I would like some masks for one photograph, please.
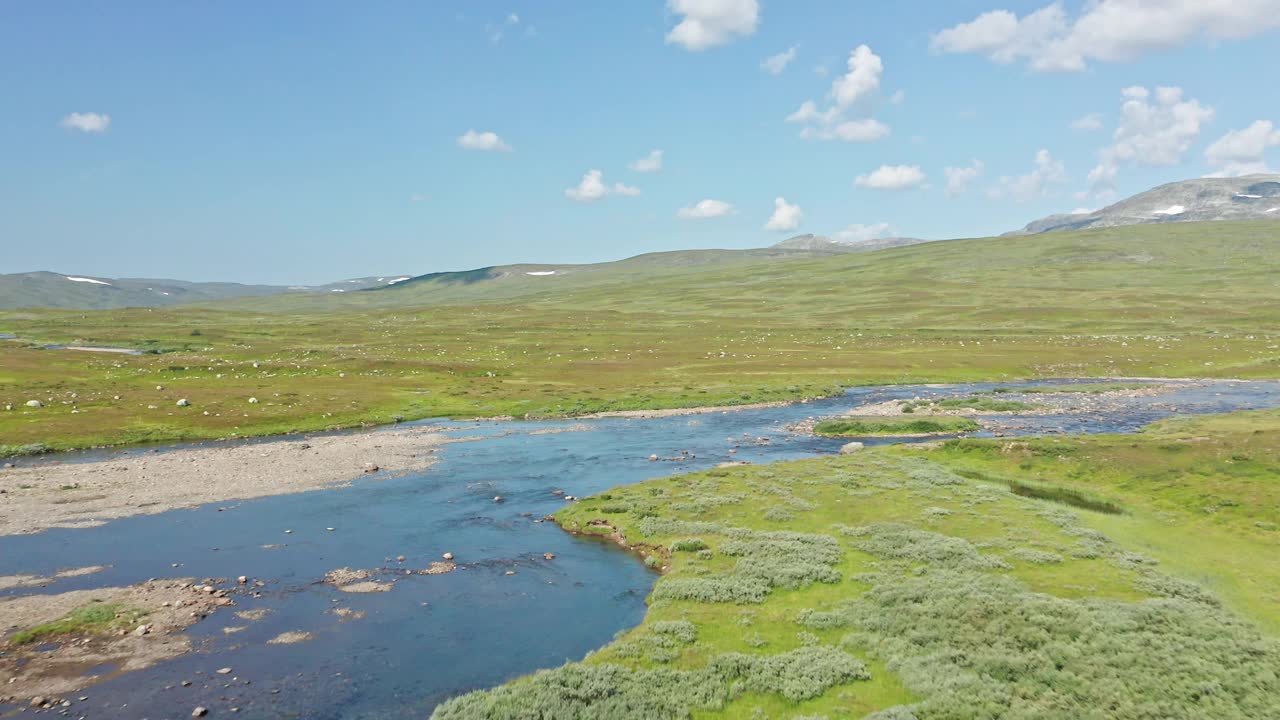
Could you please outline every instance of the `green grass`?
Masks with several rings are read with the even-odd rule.
[[[1280,709],[1280,596],[1276,595],[1280,537],[1280,412],[1170,421],[1137,436],[952,441],[933,451],[896,445],[854,455],[764,466],[726,468],[632,485],[564,508],[556,518],[566,529],[590,535],[616,534],[666,570],[652,593],[644,623],[582,661],[450,701],[436,710],[435,718],[792,718],[808,717],[936,720],[967,718],[1273,718]],[[1124,505],[1124,514],[1099,513],[1011,493],[1003,477],[1073,491]],[[781,507],[788,519],[769,519]]]
[[[104,634],[123,629],[131,629],[137,626],[146,613],[140,610],[130,608],[118,603],[105,603],[95,602],[76,609],[58,620],[14,633],[9,639],[10,644],[19,645],[52,640],[66,636],[81,636],[89,634]]]
[[[839,437],[890,436],[934,434],[947,434],[973,432],[980,429],[980,425],[975,421],[967,418],[939,417],[924,419],[891,416],[887,417],[837,419],[818,422],[814,428],[814,432],[819,435]]]
[[[954,241],[815,259],[742,256],[728,262],[700,253],[648,257],[591,272],[536,278],[498,273],[465,280],[429,280],[396,289],[318,297],[276,297],[200,306],[104,311],[0,312],[0,332],[13,332],[28,342],[0,341],[0,408],[0,438],[12,445],[43,443],[53,450],[87,446],[262,435],[392,422],[395,418],[569,415],[594,411],[736,404],[820,396],[855,385],[918,382],[1009,381],[1026,378],[1136,376],[1273,377],[1280,375],[1280,304],[1272,302],[1280,264],[1280,226],[1263,222],[1147,226],[1036,236]],[[152,354],[121,356],[35,349],[40,342],[132,347]],[[23,407],[30,398],[45,401],[39,411]]]
[[[32,444],[18,445],[12,445],[0,444],[0,457],[10,457],[31,456],[43,454],[49,451],[48,447],[43,444],[37,443]]]
[[[965,397],[933,400],[910,401],[902,403],[901,408],[904,413],[912,413],[921,409],[969,409],[987,412],[1025,412],[1039,409],[1039,405],[1019,401],[999,400],[987,397]]]

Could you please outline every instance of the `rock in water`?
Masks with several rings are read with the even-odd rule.
[[[192,710],[191,717],[204,717],[208,715],[208,709],[203,707],[197,707]]]

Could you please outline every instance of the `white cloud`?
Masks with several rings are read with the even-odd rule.
[[[954,198],[964,193],[971,182],[982,175],[984,168],[982,161],[974,160],[970,166],[962,167],[945,167],[944,171],[947,181],[945,191],[947,197]]]
[[[456,141],[459,147],[470,150],[487,151],[497,151],[508,152],[513,150],[498,135],[492,132],[478,132],[470,128],[466,133],[458,137]]]
[[[600,200],[611,194],[615,194],[630,197],[638,196],[641,192],[638,188],[619,182],[610,187],[604,182],[602,171],[593,169],[586,172],[578,185],[565,190],[566,197],[577,202],[588,203]]]
[[[604,198],[609,192],[603,181],[602,171],[592,169],[588,171],[577,186],[565,190],[565,196],[577,202],[593,202]]]
[[[1086,131],[1094,131],[1102,129],[1104,125],[1101,113],[1090,113],[1076,119],[1071,123],[1070,127],[1075,130]]]
[[[852,51],[847,62],[848,73],[834,80],[831,91],[831,96],[839,107],[846,108],[858,101],[865,98],[879,89],[883,72],[883,60],[873,52],[870,47],[864,44]]]
[[[84,113],[74,112],[62,118],[60,125],[65,128],[87,133],[99,134],[107,132],[111,121],[110,115],[93,112]]]
[[[1025,175],[1014,177],[1005,176],[1000,178],[1000,184],[990,189],[987,194],[990,199],[1001,199],[1010,197],[1019,202],[1025,202],[1046,194],[1050,186],[1061,182],[1066,179],[1065,167],[1061,162],[1054,159],[1048,150],[1040,149],[1035,156],[1035,165],[1032,171]]]
[[[808,125],[800,131],[801,138],[823,140],[842,140],[850,142],[867,142],[882,138],[891,132],[886,124],[870,117],[853,120],[844,119],[846,113],[878,93],[884,68],[882,59],[866,45],[861,45],[851,52],[847,62],[847,72],[834,80],[827,98],[831,102],[826,109],[820,110],[817,101],[807,100],[795,111],[786,117],[786,122]]]
[[[683,18],[668,34],[665,41],[669,44],[677,44],[690,51],[697,52],[728,43],[736,36],[749,36],[755,32],[759,21],[759,6],[757,0],[668,0],[667,5],[669,11]]]
[[[510,25],[514,25],[519,24],[520,20],[519,16],[515,13],[510,13],[507,18],[507,23]]]
[[[1193,40],[1223,40],[1244,38],[1280,28],[1280,0],[1089,0],[1079,16],[1071,19],[1058,1],[1020,18],[1006,9],[987,12],[970,21],[934,34],[931,48],[940,53],[981,53],[997,63],[1011,63],[1024,60],[1037,71],[1083,71],[1090,61],[1113,62],[1131,60],[1144,53],[1177,47]]]
[[[722,217],[730,214],[735,210],[733,205],[723,201],[712,199],[705,199],[693,205],[679,209],[676,216],[682,219],[705,219]]]
[[[785,232],[794,230],[800,226],[803,220],[803,212],[798,205],[790,204],[782,197],[776,197],[774,203],[774,211],[764,227],[765,230]]]
[[[845,121],[835,124],[828,124],[803,128],[799,136],[804,139],[833,140],[842,140],[848,142],[871,142],[882,138],[890,134],[891,130],[889,126],[873,118],[863,120]]]
[[[1099,164],[1089,173],[1089,179],[1095,187],[1111,187],[1123,163],[1135,163],[1150,166],[1171,166],[1179,163],[1183,155],[1199,135],[1203,125],[1212,120],[1215,114],[1213,108],[1202,105],[1196,99],[1184,100],[1182,89],[1174,87],[1160,87],[1155,90],[1153,103],[1151,91],[1143,87],[1135,86],[1124,89],[1120,123],[1113,135],[1113,143],[1101,150]]]
[[[645,157],[637,160],[630,164],[629,168],[636,172],[647,173],[655,173],[660,171],[663,166],[663,151],[659,149],[654,149]]]
[[[1243,129],[1230,131],[1209,146],[1205,152],[1206,161],[1216,169],[1214,175],[1225,176],[1237,176],[1269,172],[1264,156],[1267,150],[1272,147],[1280,146],[1280,132],[1271,121],[1260,120]]]
[[[785,69],[796,57],[798,48],[794,46],[786,51],[766,58],[761,64],[761,68],[772,75],[780,75]]]
[[[874,224],[852,224],[834,234],[833,239],[843,243],[860,243],[885,237],[891,232],[891,226],[886,222]]]
[[[919,186],[926,180],[926,175],[919,166],[909,165],[901,165],[895,166],[883,165],[869,174],[858,176],[855,180],[855,186],[879,190],[900,191]]]
[[[906,96],[905,90],[898,90],[890,97],[889,102],[894,105],[901,105],[905,102]]]

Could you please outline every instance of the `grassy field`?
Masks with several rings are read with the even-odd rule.
[[[827,420],[817,423],[814,427],[814,432],[819,435],[838,437],[862,437],[882,435],[897,436],[916,434],[953,434],[978,431],[981,427],[977,422],[966,418],[942,417],[925,419],[921,418],[895,417],[875,417],[873,418],[846,418]]]
[[[108,634],[136,628],[140,620],[146,616],[145,612],[116,603],[94,603],[77,608],[58,620],[16,632],[7,639],[12,645],[21,645],[41,641],[47,641],[74,635]]]
[[[1143,718],[1275,718],[1280,710],[1280,485],[1280,413],[1270,412],[1168,421],[1137,435],[1021,440],[956,440],[931,450],[898,445],[841,457],[755,467],[724,468],[616,489],[563,509],[556,518],[568,530],[624,542],[667,572],[654,589],[644,623],[586,659],[441,705],[435,718],[874,718],[878,720],[1012,718],[1127,720]],[[1011,478],[1109,498],[1120,511],[1100,513],[1009,492]]]
[[[685,254],[646,257],[596,272],[532,278],[524,275],[424,281],[375,292],[238,301],[208,306],[91,312],[32,311],[0,313],[0,333],[16,333],[22,341],[0,341],[0,407],[0,445],[62,449],[95,445],[271,434],[438,416],[561,415],[593,411],[732,404],[823,395],[849,385],[1087,376],[1280,376],[1280,231],[1273,222],[1145,226],[1042,236],[955,241],[815,259]],[[132,347],[152,354],[128,356],[34,349],[45,342]],[[46,407],[25,408],[35,398]]]

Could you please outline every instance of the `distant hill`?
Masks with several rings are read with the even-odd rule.
[[[709,268],[766,260],[809,258],[895,247],[924,241],[897,238],[856,243],[841,243],[813,235],[801,235],[767,248],[739,250],[689,250],[648,253],[617,261],[587,264],[514,264],[459,271],[357,278],[316,286],[243,285],[232,283],[195,283],[171,280],[106,278],[43,272],[0,275],[0,310],[21,308],[110,309],[129,307],[151,307],[241,299],[266,302],[273,307],[305,307],[330,303],[339,294],[353,304],[388,305],[406,303],[466,302],[532,294],[564,287],[579,289],[601,283],[648,276],[663,277]]]
[[[346,280],[320,286],[292,287],[212,282],[201,283],[166,279],[104,278],[41,271],[0,275],[0,309],[34,308],[39,307],[73,309],[112,309],[128,307],[155,307],[247,297],[258,297],[290,293],[305,293],[320,294],[354,291],[383,286],[407,279],[411,276],[372,277]]]
[[[831,254],[872,251],[896,247],[901,247],[931,242],[927,240],[900,237],[872,239],[863,241],[849,242],[836,241],[824,236],[806,234],[793,237],[774,245],[773,249],[799,250],[819,254]]]
[[[1233,178],[1203,178],[1166,184],[1090,213],[1052,215],[1030,223],[1022,229],[1008,234],[1017,235],[1143,224],[1237,220],[1280,220],[1280,175],[1252,175]]]

